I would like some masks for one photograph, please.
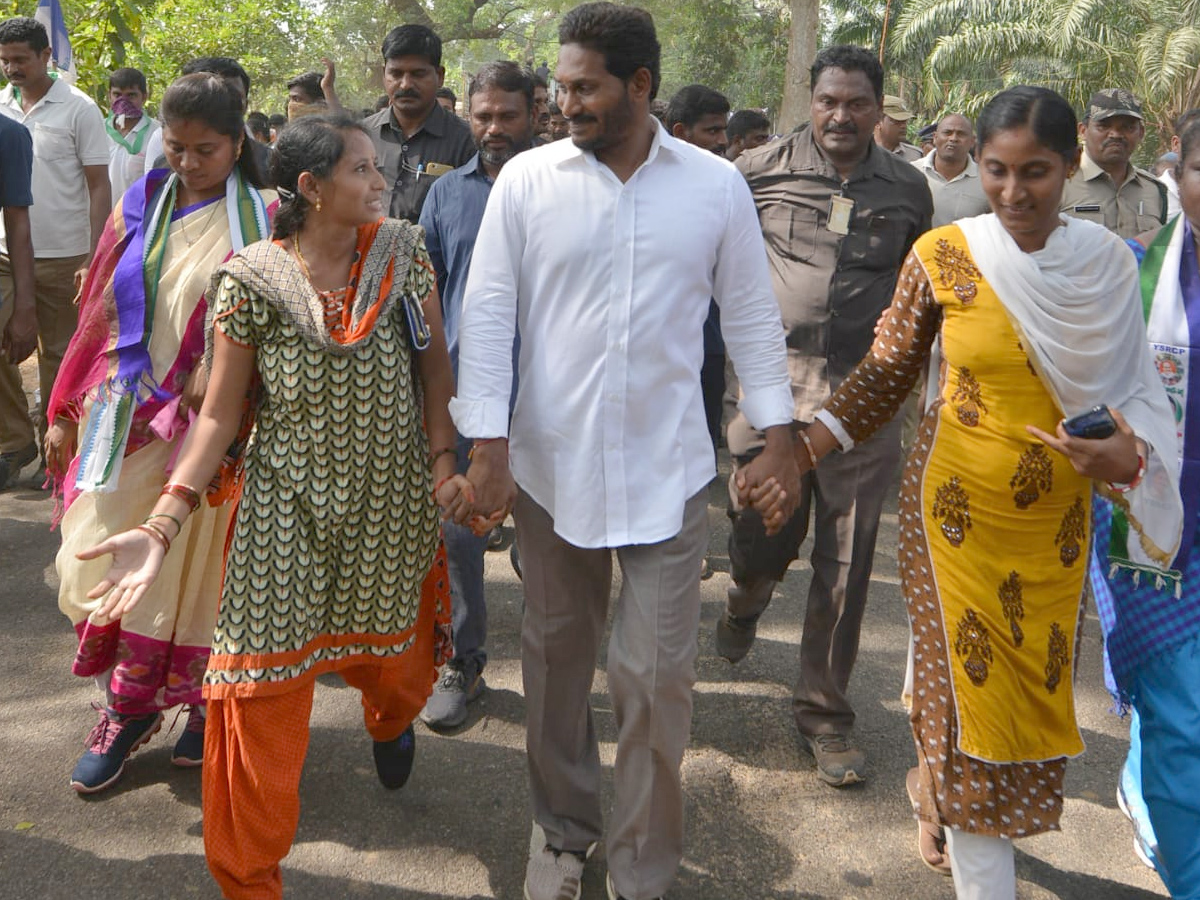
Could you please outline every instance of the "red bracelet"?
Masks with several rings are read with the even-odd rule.
[[[168,483],[163,488],[160,495],[165,495],[172,496],[182,501],[187,504],[189,508],[189,512],[195,512],[199,507],[201,503],[201,498],[199,493],[192,487],[179,483]]]
[[[433,489],[433,494],[435,502],[440,489],[455,476],[448,476],[443,478],[436,483]]]
[[[1119,485],[1112,482],[1107,483],[1109,488],[1114,492],[1123,494],[1132,490],[1138,486],[1142,481],[1146,471],[1146,462],[1144,456],[1138,452],[1138,469],[1135,478],[1127,484]]]
[[[496,437],[492,438],[475,440],[468,454],[468,458],[469,460],[473,459],[476,450],[480,447],[487,444],[499,441],[507,442],[507,437]]]
[[[151,523],[147,522],[136,526],[136,530],[138,530],[149,535],[159,543],[164,548],[164,554],[168,553],[171,545],[171,541],[161,529]]]

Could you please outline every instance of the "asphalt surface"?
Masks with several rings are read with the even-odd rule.
[[[790,718],[790,691],[798,669],[799,626],[809,574],[806,563],[794,564],[760,626],[758,643],[736,668],[714,656],[712,633],[729,582],[722,486],[711,489],[711,555],[716,574],[703,584],[703,614],[691,746],[683,766],[689,821],[684,864],[670,896],[674,900],[941,900],[954,897],[950,880],[926,870],[915,853],[916,828],[903,788],[904,773],[914,760],[911,734],[898,697],[903,675],[906,631],[895,560],[896,507],[886,514],[851,697],[859,714],[856,738],[869,757],[868,783],[836,790],[819,782]],[[131,759],[122,782],[104,794],[83,799],[68,787],[68,777],[94,720],[95,685],[70,674],[74,634],[56,606],[55,533],[50,532],[51,501],[29,486],[28,471],[21,485],[0,495],[0,898],[128,900],[219,897],[203,863],[199,772],[171,768],[168,754],[185,721],[159,734]],[[322,679],[316,693],[311,742],[302,784],[302,815],[293,850],[284,863],[286,896],[295,900],[481,898],[520,898],[531,829],[526,789],[519,662],[520,587],[505,552],[487,554],[487,583],[490,618],[488,688],[459,732],[443,737],[419,727],[416,771],[404,790],[390,794],[377,784],[357,696],[334,677]],[[1077,680],[1078,708],[1088,752],[1069,766],[1063,832],[1020,841],[1016,853],[1020,900],[1143,900],[1167,896],[1156,876],[1133,857],[1131,828],[1115,805],[1115,787],[1128,736],[1102,687],[1098,622],[1088,615]],[[593,693],[609,799],[615,723],[605,691],[602,650]],[[583,900],[603,900],[603,846],[585,872]]]

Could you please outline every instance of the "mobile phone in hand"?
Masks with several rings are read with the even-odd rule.
[[[1087,439],[1103,439],[1109,437],[1117,431],[1117,424],[1109,408],[1105,405],[1098,405],[1090,410],[1063,421],[1064,430],[1072,436]]]

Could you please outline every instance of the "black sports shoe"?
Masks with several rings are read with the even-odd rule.
[[[402,788],[410,777],[415,757],[415,734],[412,724],[398,737],[390,741],[374,742],[373,753],[377,774],[382,785],[389,790],[396,790]]]

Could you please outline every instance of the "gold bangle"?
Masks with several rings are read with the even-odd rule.
[[[801,430],[798,433],[806,449],[810,462],[810,466],[813,471],[818,467],[818,458],[811,440],[807,434],[806,430]]]
[[[149,535],[162,546],[164,550],[164,554],[168,553],[170,549],[171,541],[161,529],[151,523],[144,523],[136,526],[136,529]]]

